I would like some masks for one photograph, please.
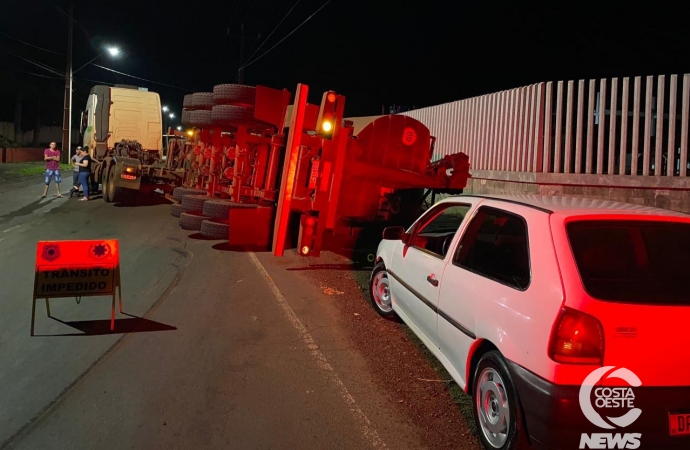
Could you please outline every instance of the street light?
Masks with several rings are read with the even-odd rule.
[[[182,129],[182,126],[178,126],[175,128],[179,131],[183,130]]]
[[[71,74],[73,75],[75,74],[85,67],[90,64],[97,59],[107,52],[108,53],[109,53],[111,57],[117,57],[120,53],[120,52],[119,48],[115,47],[106,47],[102,52],[92,59],[80,67]]]
[[[169,130],[166,124],[166,120],[167,120],[165,116],[162,117],[163,123],[165,139],[165,144],[166,148],[167,148],[169,141],[168,132]],[[162,109],[163,112],[168,112],[169,110],[168,106],[163,106]],[[171,113],[167,116],[171,119],[175,119],[175,113]],[[178,129],[179,131],[179,126]]]

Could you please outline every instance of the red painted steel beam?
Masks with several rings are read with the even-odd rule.
[[[284,252],[285,242],[288,229],[294,185],[297,173],[297,167],[300,143],[301,139],[309,89],[307,85],[302,84],[298,84],[295,96],[295,102],[292,115],[290,122],[290,130],[286,146],[287,151],[277,206],[277,210],[273,240],[273,256],[282,256]]]

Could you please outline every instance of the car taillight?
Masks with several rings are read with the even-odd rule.
[[[552,333],[549,350],[549,356],[556,362],[567,364],[603,364],[604,346],[604,335],[602,325],[596,318],[569,308],[563,308],[557,320]]]

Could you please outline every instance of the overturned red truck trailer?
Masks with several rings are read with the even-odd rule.
[[[282,255],[286,248],[295,248],[302,256],[318,256],[323,249],[351,255],[359,251],[371,258],[385,226],[409,224],[420,212],[424,196],[429,193],[461,193],[470,175],[468,156],[460,152],[431,163],[435,139],[421,122],[403,115],[388,115],[377,118],[358,131],[352,121],[343,119],[345,96],[332,91],[324,92],[320,105],[308,104],[308,86],[299,84],[293,102],[291,93],[262,86],[217,85],[212,93],[196,93],[185,98],[183,123],[193,127],[187,141],[173,140],[168,153],[168,165],[188,167],[184,185],[173,190],[173,198],[181,203],[174,205],[172,214],[179,217],[182,228],[201,231],[206,236],[227,239],[231,248],[271,249],[275,255]]]

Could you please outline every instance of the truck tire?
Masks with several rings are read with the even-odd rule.
[[[205,202],[202,209],[204,215],[212,218],[227,219],[232,208],[240,208],[255,207],[255,205],[234,202],[230,200],[216,199],[212,199]]]
[[[194,107],[192,106],[192,102],[193,94],[188,94],[184,96],[183,101],[183,108],[185,109]]]
[[[181,114],[181,121],[182,125],[189,126],[191,125],[191,115],[192,111],[184,110],[183,110]]]
[[[213,99],[213,92],[200,92],[193,94],[188,109],[193,110],[211,110],[214,104]]]
[[[185,212],[188,213],[192,213],[196,211],[197,211],[194,206],[185,205],[179,204],[172,204],[171,207],[171,215],[179,218],[181,213]]]
[[[211,120],[215,125],[234,126],[244,126],[259,129],[266,129],[272,127],[272,125],[255,119],[254,114],[254,110],[246,107],[233,105],[215,105],[211,112]]]
[[[216,105],[235,105],[250,108],[254,108],[256,100],[256,88],[252,86],[241,85],[237,84],[222,84],[220,85],[216,85],[213,90],[213,100]]]
[[[182,205],[195,208],[194,210],[202,211],[204,203],[208,200],[213,199],[207,195],[199,195],[189,194],[183,196],[181,202]]]
[[[196,110],[190,112],[189,125],[190,126],[201,128],[209,128],[213,127],[214,123],[212,119],[211,111],[205,110]]]
[[[184,195],[201,195],[206,193],[206,190],[194,188],[180,187],[175,187],[172,194],[172,198],[180,203]]]
[[[202,221],[200,227],[200,231],[201,235],[207,238],[216,239],[229,240],[229,228],[228,219],[211,218]]]
[[[181,214],[181,213],[185,212],[185,206],[180,204],[172,204],[171,207],[171,216],[179,218]]]
[[[201,228],[201,224],[203,221],[208,219],[208,217],[202,215],[202,211],[194,211],[190,212],[182,212],[180,215],[179,225],[182,229],[195,231],[199,231]]]
[[[127,201],[131,199],[134,193],[133,189],[128,189],[121,187],[116,187],[115,182],[116,178],[120,176],[121,169],[117,166],[112,166],[109,172],[109,176],[112,179],[112,183],[109,188],[110,198],[110,202],[120,202]]]
[[[111,202],[116,202],[118,203],[130,201],[134,195],[134,191],[132,189],[128,189],[120,187],[115,187],[111,194]]]

